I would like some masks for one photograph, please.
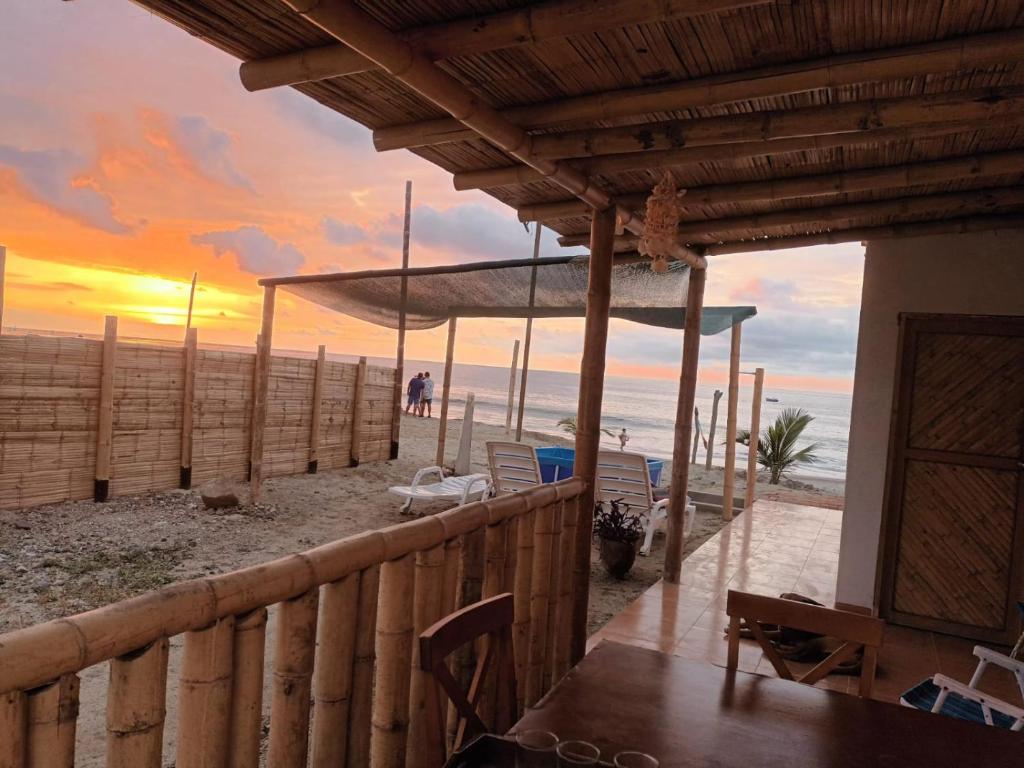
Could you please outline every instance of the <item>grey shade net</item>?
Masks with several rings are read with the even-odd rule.
[[[262,280],[262,284],[274,284],[322,306],[377,325],[395,329],[399,327],[402,278],[407,280],[406,329],[414,330],[438,327],[451,317],[552,318],[585,317],[589,257],[560,257],[543,259],[490,262],[442,267],[370,271]],[[685,324],[685,301],[690,267],[680,262],[672,262],[667,273],[654,273],[647,262],[613,265],[610,316],[653,326],[681,329]],[[705,307],[702,316],[702,335],[713,335],[757,313],[754,307]],[[530,280],[535,269],[537,274],[534,300],[530,301]]]

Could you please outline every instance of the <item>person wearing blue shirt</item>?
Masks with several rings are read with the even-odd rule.
[[[424,386],[424,382],[423,373],[421,372],[409,381],[407,388],[407,405],[404,413],[408,414],[411,408],[416,415],[420,417],[420,402]]]

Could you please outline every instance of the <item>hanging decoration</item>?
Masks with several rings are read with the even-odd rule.
[[[646,202],[644,235],[640,239],[638,246],[639,253],[651,258],[653,272],[663,273],[668,270],[668,261],[679,253],[678,227],[681,211],[679,197],[674,178],[667,170],[662,179],[654,187]]]

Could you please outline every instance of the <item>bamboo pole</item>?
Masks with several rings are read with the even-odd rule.
[[[571,664],[572,615],[573,605],[572,601],[574,549],[577,544],[577,528],[578,504],[576,498],[563,502],[562,539],[559,567],[559,583],[557,596],[558,608],[558,619],[555,646],[553,656],[553,680],[557,682],[568,672]]]
[[[550,0],[530,7],[487,14],[475,14],[470,18],[432,24],[402,32],[402,38],[434,60],[523,46],[562,37],[600,31],[630,24],[651,23],[737,8],[767,4],[770,0],[675,0],[670,3],[637,3],[633,0],[605,0],[600,14],[594,14],[589,0]],[[377,66],[372,60],[346,45],[328,45],[247,61],[240,66],[240,79],[247,90],[253,91],[356,74],[375,70]]]
[[[0,768],[24,768],[26,757],[27,713],[27,698],[25,692],[16,690],[0,694]]]
[[[369,765],[373,768],[390,768],[403,765],[406,757],[409,723],[410,684],[413,640],[414,574],[414,555],[408,554],[398,559],[385,562],[381,567],[380,592],[376,641],[377,666],[374,686],[371,748]]]
[[[162,768],[163,729],[166,712],[166,687],[169,644],[167,638],[162,638],[133,653],[110,661],[106,719],[107,741],[107,768]]]
[[[739,374],[741,336],[742,323],[737,323],[732,326],[731,334],[728,391],[727,414],[727,426],[722,508],[723,519],[728,521],[733,519],[733,504],[735,480],[735,462],[739,385],[738,380]]]
[[[261,329],[256,361],[256,384],[253,401],[253,413],[251,421],[252,436],[251,475],[251,500],[254,504],[258,502],[263,474],[263,453],[264,435],[267,413],[267,403],[271,362],[272,338],[276,288],[273,284],[264,287]]]
[[[436,768],[444,763],[446,756],[445,744],[439,740],[438,724],[430,714],[436,710],[438,689],[432,673],[420,670],[419,643],[414,641],[412,646],[411,674],[408,715],[409,727],[405,764],[409,768]],[[443,597],[445,570],[445,546],[443,543],[415,554],[415,581],[413,595],[413,637],[417,638],[443,616]]]
[[[197,271],[194,271],[190,287],[189,299],[187,311],[186,324],[186,341],[187,343],[188,334],[192,327],[191,325],[195,293],[198,274]]]
[[[206,768],[223,764],[228,747],[231,719],[231,701],[233,662],[234,618],[230,617],[217,621],[205,629],[186,633],[179,685],[178,732],[189,736],[177,740],[176,768]]]
[[[1024,57],[1024,34],[1019,29],[919,44],[830,56],[680,81],[600,92],[510,108],[501,112],[501,116],[529,130],[577,122],[583,123],[788,95],[875,81],[885,82],[934,74],[1003,65],[1006,61]],[[455,119],[445,118],[418,121],[375,129],[374,142],[378,150],[404,148],[467,140],[474,135]]]
[[[76,674],[64,674],[56,681],[27,693],[27,725],[25,746],[26,768],[73,768],[75,761],[75,741],[79,704],[80,681]]]
[[[4,295],[4,291],[6,272],[6,247],[0,244],[0,336],[3,332]]]
[[[544,651],[541,661],[541,683],[540,690],[542,695],[550,689],[553,683],[556,649],[558,641],[559,603],[558,599],[560,590],[563,533],[564,503],[560,501],[553,505],[550,542],[550,554],[548,570],[546,633],[543,643]]]
[[[705,464],[705,469],[711,470],[713,463],[714,443],[718,414],[720,400],[723,394],[721,390],[716,389],[713,396],[713,403],[708,435],[708,443]]]
[[[364,355],[359,358],[353,397],[353,406],[351,422],[350,457],[349,467],[357,467],[360,463],[362,456],[362,447],[365,416],[365,391],[367,375],[367,359]]]
[[[581,363],[580,386],[575,447],[574,474],[586,483],[581,499],[576,534],[574,573],[572,625],[572,664],[578,662],[586,652],[590,565],[597,459],[600,437],[600,425],[606,350],[609,318],[613,246],[616,224],[616,212],[613,207],[593,212],[591,228],[590,253],[584,344]]]
[[[183,355],[184,380],[183,388],[181,438],[180,457],[180,488],[185,489],[191,488],[193,445],[195,382],[195,375],[197,351],[197,329],[189,328],[186,333]]]
[[[447,427],[447,423],[453,368],[453,360],[456,331],[456,317],[450,317],[448,325],[448,329],[441,408],[439,419],[438,439],[435,464],[443,467]]]
[[[508,399],[505,430],[507,434],[511,432],[511,425],[515,396],[515,382],[518,363],[518,359],[520,342],[517,338],[514,343],[512,362],[510,370],[508,394]]]
[[[112,451],[114,370],[116,363],[117,337],[117,318],[113,316],[106,316],[105,321],[98,411],[96,456],[94,490],[94,500],[99,503],[109,499],[109,484],[111,469]]]
[[[760,420],[763,395],[764,368],[755,368],[752,408],[751,412],[750,437],[748,448],[748,458],[744,508],[749,511],[752,507],[756,489],[756,480],[758,461],[758,450],[760,431]]]
[[[697,455],[699,447],[700,437],[699,408],[695,407],[694,410],[694,420],[693,422],[696,428],[693,431],[692,451],[690,461],[691,464],[697,464]]]
[[[356,620],[355,651],[352,676],[352,697],[349,715],[347,747],[347,765],[352,768],[369,764],[371,747],[372,725],[372,708],[374,685],[374,671],[376,660],[376,635],[380,573],[380,566],[375,565],[363,570],[360,574],[358,605]]]
[[[683,534],[690,467],[687,457],[698,374],[701,324],[706,276],[706,270],[690,269],[689,274],[686,301],[684,336],[675,430],[663,577],[666,582],[679,583],[684,542]]]
[[[520,715],[525,712],[526,702],[526,686],[530,641],[531,586],[533,570],[534,548],[534,533],[536,513],[532,511],[518,517],[516,565],[513,589],[514,601],[513,642],[515,668],[517,681],[517,708]]]
[[[527,317],[524,341],[523,362],[520,387],[515,439],[517,443],[521,441],[525,407],[525,401],[529,368],[529,360],[532,336],[533,319],[532,314]],[[537,268],[535,265],[531,271],[528,306],[530,310],[534,309],[537,277]],[[542,232],[542,226],[538,221],[535,225],[535,234],[532,259],[536,261],[539,257]]]
[[[408,296],[408,278],[403,275],[400,279],[400,297],[398,331],[396,353],[396,372],[392,418],[392,430],[390,460],[398,459],[402,410],[402,403],[404,395],[404,367],[406,323]],[[403,232],[402,269],[408,269],[410,248],[412,181],[407,179],[405,190],[405,206]]]
[[[312,397],[309,454],[307,471],[311,474],[316,474],[318,467],[322,405],[323,378],[326,366],[326,345],[319,345],[314,376],[314,381]]]
[[[315,669],[311,766],[342,766],[346,765],[349,714],[352,695],[352,681],[355,652],[360,580],[360,573],[356,572],[323,587],[323,605],[319,622],[317,644],[319,656]]]
[[[507,564],[507,552],[508,520],[485,526],[484,543],[484,558],[483,579],[481,591],[481,599],[488,599],[505,591],[505,572]],[[499,687],[503,681],[499,680],[500,665],[492,664],[481,684],[481,690],[477,708],[485,723],[492,724],[497,722],[496,713],[501,697],[498,692],[505,689]]]
[[[525,687],[525,703],[527,707],[533,706],[544,694],[544,671],[547,654],[549,608],[554,532],[554,518],[557,510],[553,504],[539,509],[535,518],[533,570],[531,578],[530,617],[530,626]]]
[[[226,765],[230,768],[247,768],[258,764],[262,732],[262,709],[264,681],[265,641],[267,614],[266,608],[259,608],[239,616],[235,620],[232,657],[233,663],[229,747]]]
[[[282,602],[279,607],[274,669],[272,687],[271,720],[267,764],[276,768],[303,768],[307,765],[311,684],[316,644],[319,591],[314,588],[299,596]]]
[[[455,603],[456,610],[460,609],[477,602],[482,598],[486,547],[486,534],[483,528],[475,528],[463,535],[459,552],[458,579]],[[471,645],[466,645],[456,651],[452,656],[452,674],[463,690],[467,690],[474,673],[477,658],[475,650]],[[447,721],[447,743],[453,743],[458,718],[454,711],[454,707],[450,706]]]

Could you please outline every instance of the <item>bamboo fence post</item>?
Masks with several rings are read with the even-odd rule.
[[[0,695],[0,768],[24,768],[26,756],[27,714],[27,697],[23,691],[11,691]]]
[[[459,553],[459,558],[455,610],[460,609],[479,601],[482,597],[483,579],[485,564],[485,529],[476,529],[463,535]],[[456,651],[452,656],[452,674],[465,691],[468,687],[474,672],[477,657],[475,649],[470,645],[466,645]],[[448,727],[447,731],[449,744],[454,741],[457,719],[453,706],[449,706]]]
[[[452,377],[454,348],[456,332],[456,318],[452,316],[449,320],[444,375],[444,382],[442,392],[442,399],[439,423],[438,439],[435,465],[443,466],[448,414]]]
[[[563,521],[558,598],[558,622],[553,663],[553,680],[557,681],[567,673],[571,665],[572,598],[573,578],[574,549],[577,544],[576,531],[577,527],[578,507],[577,499],[571,499],[563,504]]]
[[[403,274],[400,284],[399,322],[396,352],[396,367],[393,400],[392,428],[390,456],[391,460],[398,459],[403,396],[404,392],[404,359],[408,287],[408,279]],[[411,225],[411,209],[412,181],[407,179],[405,191],[405,209],[403,233],[402,270],[408,269]]]
[[[314,588],[301,595],[282,602],[279,607],[272,690],[271,723],[267,762],[272,768],[303,768],[307,765],[311,684],[316,646],[317,618],[319,591]]]
[[[750,510],[753,504],[756,488],[761,407],[763,396],[764,368],[755,368],[753,399],[751,413],[750,440],[749,440],[746,484],[744,506],[745,510]]]
[[[548,505],[538,510],[535,520],[534,534],[535,548],[532,565],[530,605],[530,625],[525,686],[525,703],[527,707],[533,706],[544,693],[543,682],[548,634],[548,608],[550,596],[554,527],[555,505]]]
[[[714,451],[714,440],[718,416],[719,402],[723,394],[721,390],[716,389],[714,393],[712,411],[709,427],[708,438],[708,443],[705,464],[705,468],[710,470],[712,466]]]
[[[443,592],[445,584],[445,546],[443,543],[429,549],[416,553],[414,570],[413,625],[408,740],[404,764],[410,768],[436,768],[444,763],[446,755],[445,744],[439,741],[438,723],[433,719],[441,715],[437,709],[438,699],[438,688],[431,673],[420,670],[419,644],[415,639],[443,616]]]
[[[2,335],[3,329],[4,294],[5,275],[6,267],[6,247],[0,244],[0,335]]]
[[[186,332],[183,357],[184,377],[182,409],[180,476],[179,486],[183,489],[191,489],[192,458],[193,452],[193,421],[195,386],[195,372],[197,352],[197,329],[189,328]]]
[[[693,431],[693,439],[691,456],[690,461],[693,465],[697,463],[697,456],[699,447],[700,439],[699,408],[695,407],[693,410],[694,416],[694,424],[696,428]]]
[[[114,373],[116,362],[117,334],[117,317],[106,315],[105,322],[98,410],[96,460],[95,468],[94,497],[95,502],[105,502],[109,497],[109,485],[112,455],[113,405],[113,395]]]
[[[260,362],[262,343],[261,334],[257,334],[255,341],[255,352],[252,378],[251,382],[252,388],[252,395],[249,418],[249,457],[247,473],[247,481],[251,482],[252,476],[252,460],[255,450],[255,431],[254,427],[255,409],[255,402],[256,394],[259,388],[259,376],[261,367]]]
[[[514,342],[513,353],[509,379],[508,398],[505,429],[507,434],[511,432],[511,424],[515,398],[515,381],[518,364],[518,359],[520,342],[517,338]]]
[[[544,654],[542,658],[542,673],[541,690],[544,694],[550,689],[553,681],[555,651],[558,640],[558,630],[559,610],[558,597],[560,589],[562,549],[562,533],[564,510],[564,502],[558,502],[553,505],[551,543],[551,549],[547,595],[546,637],[544,641]]]
[[[65,674],[53,682],[27,693],[27,726],[25,755],[27,768],[74,768],[75,739],[79,704],[80,681],[76,674]]]
[[[248,768],[258,764],[262,731],[262,713],[265,649],[265,634],[268,614],[266,608],[260,608],[235,618],[233,645],[233,665],[229,746],[227,764],[228,768]]]
[[[231,702],[233,663],[234,617],[226,617],[203,629],[186,633],[179,684],[178,732],[189,736],[177,740],[176,768],[205,768],[222,765],[227,752],[231,718]]]
[[[164,724],[166,712],[166,687],[169,644],[167,638],[162,638],[135,652],[111,660],[109,666],[109,683],[107,693],[106,727],[107,733],[107,768],[161,768]]]
[[[350,446],[350,467],[358,467],[362,454],[363,426],[365,406],[364,402],[367,373],[367,357],[361,356],[357,366],[355,385],[354,389]]]
[[[352,767],[368,765],[370,758],[372,730],[372,708],[376,654],[375,644],[378,609],[380,566],[374,565],[360,572],[358,607],[356,619],[355,654],[352,677],[352,693],[349,717],[347,747],[347,765]]]
[[[309,455],[307,471],[311,474],[316,474],[318,467],[318,457],[320,438],[320,426],[322,407],[323,378],[326,365],[326,345],[319,345],[316,363],[312,399],[310,437]]]
[[[584,480],[586,486],[581,496],[580,512],[577,523],[574,572],[572,628],[572,663],[578,662],[586,652],[591,546],[596,470],[600,436],[600,424],[606,351],[610,306],[611,275],[614,255],[613,248],[617,220],[615,207],[595,211],[592,218],[584,346],[582,355],[575,449],[574,474]]]
[[[383,563],[381,567],[376,647],[377,663],[373,701],[372,734],[369,765],[373,768],[396,768],[404,764],[408,737],[411,669],[413,638],[414,556],[410,553],[400,558]]]
[[[723,519],[729,522],[733,517],[733,501],[735,486],[735,465],[739,380],[740,348],[742,323],[737,323],[732,326],[730,352],[727,416],[727,427],[722,509]]]
[[[684,520],[687,497],[690,464],[687,459],[699,365],[699,350],[704,291],[706,280],[706,270],[690,269],[686,301],[684,339],[676,417],[665,555],[663,577],[667,582],[678,583],[682,561]]]
[[[519,442],[522,437],[522,430],[525,408],[525,400],[529,367],[529,359],[531,346],[533,321],[532,312],[535,302],[537,274],[537,267],[535,263],[531,270],[531,276],[528,305],[531,315],[527,317],[524,341],[523,362],[521,377],[515,441]],[[543,227],[540,222],[535,222],[535,234],[532,259],[536,262],[539,257],[540,245]]]
[[[513,588],[514,606],[513,641],[517,687],[517,714],[523,714],[526,706],[526,685],[530,643],[531,589],[535,543],[534,535],[536,511],[530,511],[519,517],[517,535],[516,569]]]
[[[508,530],[504,521],[485,526],[484,541],[484,566],[481,599],[491,598],[502,593],[505,587],[505,575],[507,555],[507,542]],[[500,665],[493,662],[483,683],[477,707],[485,723],[495,723],[496,706],[500,703],[499,686],[504,681],[499,679]]]
[[[349,715],[352,695],[352,679],[355,654],[358,603],[359,599],[360,573],[356,572],[323,587],[323,604],[319,621],[317,642],[319,656],[315,669],[311,765],[317,766],[344,766],[346,762]]]
[[[262,463],[263,455],[264,435],[268,406],[269,379],[271,364],[272,337],[276,289],[274,285],[265,286],[262,313],[262,323],[256,362],[256,386],[253,400],[251,474],[251,499],[253,503],[258,503],[263,473]]]

